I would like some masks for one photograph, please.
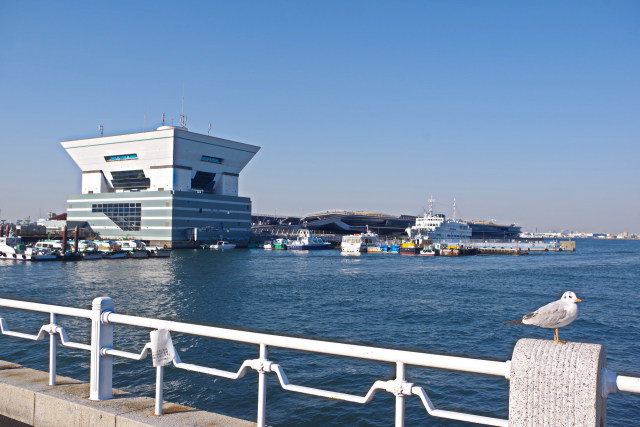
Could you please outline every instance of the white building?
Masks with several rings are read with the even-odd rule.
[[[249,198],[238,196],[239,174],[261,147],[190,132],[184,127],[163,126],[154,131],[61,142],[64,148],[82,171],[82,194],[70,196],[68,201],[67,218],[69,226],[87,224],[103,238],[133,237],[156,244],[167,244],[175,247],[192,245],[192,240],[216,240],[222,238],[241,242],[249,239],[251,219],[251,202]],[[194,229],[201,230],[194,235]]]

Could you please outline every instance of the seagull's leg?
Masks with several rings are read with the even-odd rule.
[[[566,344],[566,341],[560,340],[559,339],[558,332],[558,328],[555,328],[554,341],[560,344]]]

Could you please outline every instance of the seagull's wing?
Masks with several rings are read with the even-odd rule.
[[[523,318],[523,324],[529,324],[545,328],[555,328],[567,315],[567,311],[561,301],[555,301],[540,308],[534,312],[526,315]]]

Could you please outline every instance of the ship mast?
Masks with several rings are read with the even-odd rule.
[[[433,213],[433,202],[435,201],[431,195],[429,200],[429,215],[431,216]]]

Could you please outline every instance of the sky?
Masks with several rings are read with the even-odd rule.
[[[168,123],[178,125],[183,95],[188,130],[206,134],[210,122],[212,135],[263,147],[240,175],[240,195],[252,198],[253,213],[291,215],[338,209],[419,215],[427,208],[430,195],[435,199],[434,210],[451,216],[454,197],[459,218],[517,223],[526,231],[640,232],[640,2],[632,1],[271,1],[267,2],[199,1],[20,2],[0,0],[0,218],[10,220],[44,217],[49,212],[65,212],[67,196],[80,192],[81,172],[60,145],[61,141],[99,136],[99,124],[107,135],[156,129],[164,112]]]

